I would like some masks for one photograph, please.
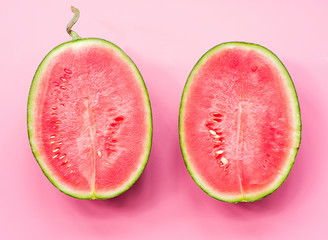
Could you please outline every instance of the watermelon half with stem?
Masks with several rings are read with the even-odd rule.
[[[269,50],[259,45],[242,42],[228,42],[216,46],[203,55],[194,67],[189,76],[183,92],[180,109],[179,128],[181,149],[186,166],[195,182],[207,193],[214,198],[228,202],[240,202],[255,201],[272,193],[284,182],[292,167],[300,144],[301,134],[301,122],[299,105],[297,95],[292,81],[288,72],[280,60]]]
[[[91,38],[82,38],[71,29],[79,16],[79,12],[76,8],[71,7],[75,15],[67,27],[67,31],[73,39],[56,47],[43,59],[36,72],[31,86],[28,102],[28,131],[31,148],[35,157],[44,173],[53,184],[61,191],[73,197],[84,199],[109,198],[116,196],[129,189],[139,177],[147,163],[152,141],[152,122],[151,109],[148,94],[143,79],[134,63],[119,47],[103,39]]]

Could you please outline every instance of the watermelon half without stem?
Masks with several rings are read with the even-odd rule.
[[[293,83],[288,72],[280,60],[269,50],[259,45],[242,42],[228,42],[216,46],[203,55],[194,67],[189,76],[183,92],[180,109],[179,127],[181,148],[186,166],[194,180],[204,191],[214,198],[228,202],[240,202],[255,201],[268,195],[274,191],[284,182],[292,167],[300,144],[301,134],[301,120],[298,99]]]
[[[152,138],[152,122],[151,109],[148,94],[143,79],[134,63],[119,47],[105,40],[96,38],[82,38],[71,29],[79,17],[79,12],[75,7],[71,7],[75,15],[66,28],[72,39],[54,48],[43,60],[36,71],[30,90],[27,115],[29,140],[34,155],[44,173],[53,184],[61,191],[73,197],[84,199],[109,198],[119,195],[131,187],[141,174],[148,160]]]

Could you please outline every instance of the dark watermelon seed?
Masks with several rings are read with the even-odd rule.
[[[111,127],[115,127],[119,124],[115,122],[113,123],[111,123],[110,125]]]
[[[211,123],[206,123],[205,126],[209,129],[213,129],[214,123],[209,122]]]
[[[67,158],[63,163],[60,164],[63,165],[64,165],[68,163],[68,162]]]
[[[216,118],[220,118],[224,116],[223,115],[219,113],[215,112],[211,113],[211,117],[212,116]]]
[[[122,122],[124,119],[124,117],[120,116],[118,118],[117,116],[114,120],[117,122]]]
[[[212,146],[216,149],[218,148],[223,144],[220,142],[217,143],[216,141],[214,146]]]
[[[72,74],[72,71],[68,68],[64,68],[64,72],[68,74]]]
[[[218,123],[223,121],[221,120],[223,119],[218,118],[214,118],[213,121]]]

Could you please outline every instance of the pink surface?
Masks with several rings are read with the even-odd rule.
[[[0,174],[1,208],[0,239],[7,239],[245,239],[327,239],[328,191],[328,162],[325,153],[327,149],[327,119],[328,88],[327,77],[328,54],[327,39],[328,5],[326,1],[272,1],[266,4],[262,1],[142,1],[57,1],[13,1],[4,1],[0,9],[1,37],[0,51],[1,55],[0,108],[2,115],[0,119],[1,133],[0,141],[2,174]],[[43,174],[32,155],[27,138],[26,109],[29,87],[36,68],[43,58],[53,47],[69,39],[64,28],[73,15],[69,10],[71,3],[80,9],[81,17],[75,29],[82,37],[100,37],[116,43],[131,57],[139,68],[147,85],[152,105],[154,121],[153,147],[148,164],[142,176],[132,189],[117,198],[99,201],[88,201],[71,198],[56,190]],[[293,169],[286,181],[273,195],[254,203],[230,204],[214,200],[197,187],[187,172],[180,153],[178,137],[178,115],[180,98],[186,78],[199,57],[210,48],[222,42],[235,40],[254,42],[265,46],[278,55],[289,71],[294,81],[300,100],[303,128],[301,147]]]

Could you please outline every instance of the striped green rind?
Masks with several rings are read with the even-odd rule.
[[[76,40],[69,41],[59,45],[49,52],[40,64],[34,76],[30,89],[27,107],[27,115],[28,135],[31,148],[34,156],[41,168],[43,172],[53,185],[62,192],[70,196],[81,199],[108,199],[119,195],[128,190],[139,178],[147,164],[150,153],[152,142],[152,136],[153,128],[151,106],[147,89],[144,81],[138,69],[132,60],[116,45],[103,39],[95,38],[84,38]],[[114,191],[107,192],[99,194],[76,191],[67,187],[56,178],[56,174],[52,173],[43,160],[35,135],[38,128],[35,124],[34,120],[36,108],[41,107],[36,105],[35,99],[42,90],[42,88],[40,80],[45,72],[50,61],[58,54],[65,51],[68,48],[80,47],[89,44],[95,44],[112,49],[124,59],[128,63],[135,73],[143,92],[145,107],[148,111],[148,130],[144,153],[141,157],[142,161],[139,167],[129,180],[119,188]]]
[[[301,119],[300,108],[296,91],[292,80],[286,68],[276,55],[266,48],[257,44],[244,42],[227,42],[218,45],[206,52],[198,61],[189,75],[183,91],[180,105],[179,118],[179,130],[180,146],[185,164],[191,176],[196,183],[205,193],[218,200],[231,203],[246,202],[252,202],[263,198],[269,195],[282,185],[289,174],[294,164],[301,140],[301,132],[302,128]],[[191,156],[188,154],[184,139],[184,131],[183,124],[185,120],[184,117],[184,104],[194,77],[201,66],[203,66],[210,57],[220,51],[229,48],[240,48],[254,50],[262,54],[272,61],[284,78],[285,87],[288,92],[290,103],[294,112],[293,114],[294,118],[294,138],[293,136],[294,143],[285,166],[281,169],[281,173],[277,179],[264,191],[241,196],[235,196],[219,193],[213,189],[197,174],[197,170],[192,165],[190,161]]]

